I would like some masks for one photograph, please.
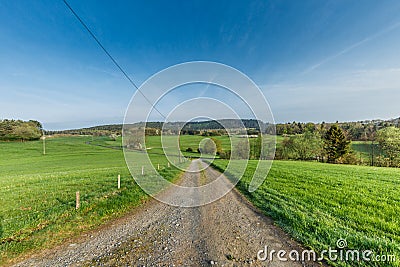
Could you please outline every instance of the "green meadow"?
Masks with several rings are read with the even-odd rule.
[[[46,155],[42,154],[42,141],[22,142],[0,142],[0,264],[8,262],[22,254],[45,247],[50,247],[70,237],[97,226],[120,215],[145,201],[148,197],[139,187],[131,176],[126,165],[122,150],[114,148],[119,146],[121,140],[113,141],[106,137],[96,138],[92,141],[92,137],[61,137],[46,139]],[[166,168],[167,161],[163,155],[153,155],[153,161],[159,163],[162,167],[161,171],[164,177],[173,180],[181,171],[173,167]],[[79,210],[75,210],[76,200],[76,191],[80,191],[80,198],[81,206]],[[144,157],[137,156],[137,165],[139,169],[144,163],[139,161]],[[121,178],[121,188],[117,189],[117,178],[119,174]],[[111,147],[98,146],[94,144],[107,145]]]
[[[42,141],[22,142],[0,142],[0,264],[9,263],[21,256],[58,244],[69,238],[96,227],[127,212],[149,198],[135,182],[127,168],[121,147],[121,138],[113,140],[107,137],[73,136],[73,137],[46,138],[46,155],[42,154]],[[255,161],[250,161],[245,174],[237,187],[256,207],[275,220],[278,225],[306,247],[319,251],[335,246],[338,238],[345,238],[350,249],[371,249],[377,254],[393,254],[400,260],[400,169],[361,166],[336,165],[313,162],[285,161],[275,161],[265,181],[258,190],[250,194],[247,189],[256,165]],[[169,169],[159,137],[148,136],[146,146],[153,166],[160,165],[160,173],[169,180],[177,179],[181,171],[172,165]],[[196,151],[201,141],[207,137],[185,135],[180,138],[181,150],[185,151],[189,147]],[[399,266],[399,263],[375,262],[368,265],[361,262],[352,263],[336,262],[340,266]],[[134,155],[134,172],[140,173],[141,166],[146,164],[145,153]],[[230,149],[231,141],[225,136],[216,136],[221,142],[223,149]],[[228,161],[217,159],[212,162],[217,169],[224,170]],[[354,149],[368,151],[368,144],[360,142],[352,144]],[[81,209],[75,210],[75,192],[80,191],[81,201]],[[117,188],[117,176],[121,175],[121,189]],[[195,157],[201,154],[184,152],[186,156]],[[231,140],[234,145],[241,139],[236,137]],[[179,158],[170,157],[171,163]]]
[[[243,178],[239,181],[237,188],[257,207],[264,213],[274,219],[277,224],[294,238],[308,248],[319,252],[330,247],[335,249],[337,239],[346,239],[349,249],[366,250],[371,250],[377,255],[395,255],[397,262],[331,262],[331,264],[341,266],[400,266],[400,169],[328,164],[311,162],[287,161],[274,161],[271,169],[264,183],[253,193],[247,191],[256,166],[256,161],[250,161]],[[214,160],[214,166],[222,171],[226,168],[228,161],[224,160]],[[235,171],[228,173],[228,177],[232,177]],[[260,168],[265,168],[261,162]],[[236,161],[232,161],[233,167]]]

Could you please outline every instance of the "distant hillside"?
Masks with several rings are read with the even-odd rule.
[[[225,119],[217,121],[213,120],[194,122],[170,122],[166,123],[160,122],[140,122],[124,126],[126,127],[141,128],[146,127],[146,131],[151,135],[160,134],[162,129],[176,135],[180,129],[183,134],[204,134],[205,131],[210,133],[217,132],[219,134],[224,133],[224,127],[230,129],[241,129],[243,124],[249,134],[256,134],[260,132],[269,134],[286,135],[301,134],[307,131],[317,131],[324,133],[332,124],[336,124],[343,129],[349,140],[374,140],[376,132],[380,129],[391,126],[400,127],[400,116],[399,118],[387,120],[368,120],[353,122],[319,123],[289,122],[276,124],[274,129],[273,125],[252,119],[245,119],[241,120],[235,119]],[[58,131],[46,131],[46,134],[67,134],[90,135],[107,135],[114,134],[121,135],[123,124],[116,124],[114,125],[103,125],[86,128]]]
[[[47,135],[61,134],[82,135],[104,135],[117,134],[121,134],[122,128],[122,124],[114,124],[112,125],[103,125],[84,128],[77,129],[59,130],[46,130],[45,133]]]
[[[236,119],[225,119],[218,121],[212,120],[208,121],[192,122],[170,122],[166,123],[160,122],[140,122],[128,125],[129,127],[133,127],[138,128],[146,126],[146,128],[156,129],[175,130],[181,129],[184,131],[188,131],[192,130],[196,131],[207,130],[219,130],[224,129],[224,127],[231,129],[236,129],[243,128],[243,126],[247,129],[254,129],[260,132],[260,128],[259,123],[261,126],[261,130],[264,130],[267,124],[253,119],[246,119],[241,121]],[[77,129],[54,131],[46,131],[46,134],[78,134],[82,135],[89,134],[87,135],[96,134],[109,134],[113,133],[117,134],[121,134],[123,124],[115,124],[113,125],[104,125],[85,128]]]

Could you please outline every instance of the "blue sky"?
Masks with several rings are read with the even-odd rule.
[[[248,75],[261,89],[269,102],[276,121],[343,121],[400,117],[400,1],[171,1],[83,1],[69,0],[70,4],[138,86],[156,72],[175,64],[196,60],[214,61],[229,65]],[[0,118],[36,119],[42,121],[47,129],[59,129],[122,122],[124,113],[135,90],[112,63],[61,1],[19,1],[0,1]]]

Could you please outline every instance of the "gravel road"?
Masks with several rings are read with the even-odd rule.
[[[43,252],[14,266],[278,266],[321,266],[321,263],[307,262],[279,261],[275,259],[271,261],[261,261],[257,259],[257,253],[267,245],[269,250],[284,250],[288,252],[294,249],[301,252],[302,248],[292,240],[268,218],[261,214],[236,190],[232,190],[221,199],[205,206],[190,208],[173,207],[155,200],[151,200],[124,217],[114,221],[98,229],[80,237],[72,243],[68,243],[54,249]],[[203,171],[192,172],[206,165],[199,160],[194,160],[189,167],[191,172],[185,172],[180,181],[181,185],[190,186],[205,184],[219,177],[222,174],[211,168],[207,168]],[[161,194],[166,194],[170,197],[174,198],[174,193],[167,189]],[[224,182],[229,183],[228,179],[224,177]]]

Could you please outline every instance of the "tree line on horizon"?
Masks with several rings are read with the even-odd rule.
[[[336,125],[343,130],[343,132],[348,139],[354,141],[375,141],[377,132],[381,129],[389,127],[400,127],[400,118],[395,119],[383,121],[384,120],[368,121],[349,122],[345,122],[325,123],[326,122],[318,123],[314,123],[310,122],[306,123],[296,122],[290,122],[283,124],[276,124],[276,134],[281,136],[290,135],[303,134],[307,132],[318,132],[324,134],[332,125]]]
[[[379,120],[352,122],[319,123],[307,122],[297,122],[279,123],[274,125],[250,119],[246,120],[224,120],[224,125],[233,128],[243,128],[243,125],[247,130],[247,134],[254,134],[263,133],[281,136],[287,136],[299,134],[303,134],[307,132],[318,132],[323,135],[333,124],[338,125],[343,131],[347,139],[355,141],[375,141],[377,132],[381,129],[389,127],[400,127],[400,118],[391,120]],[[227,134],[220,122],[211,120],[212,121],[192,122],[169,122],[165,126],[163,122],[152,122],[132,124],[132,127],[146,128],[146,135],[160,135],[163,128],[163,134],[179,134],[198,135],[213,136]],[[78,129],[51,131],[45,131],[45,134],[53,135],[54,134],[63,134],[92,135],[105,136],[113,134],[122,135],[123,124],[116,124],[114,125],[104,125]]]

